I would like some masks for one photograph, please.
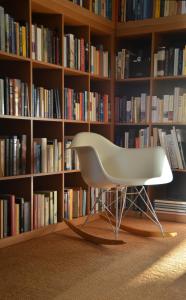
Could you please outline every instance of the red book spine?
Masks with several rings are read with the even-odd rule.
[[[80,53],[80,63],[81,71],[85,71],[85,53],[84,40],[85,39],[81,38],[80,43],[80,50],[81,48]]]
[[[16,234],[16,225],[15,210],[15,195],[11,195],[9,196],[10,206],[10,228],[11,232],[10,232],[12,236]]]

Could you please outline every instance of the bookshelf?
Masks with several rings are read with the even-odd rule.
[[[154,54],[165,38],[170,42],[177,35],[180,45],[183,45],[186,27],[185,15],[179,15],[124,22],[117,22],[117,1],[112,1],[112,20],[95,14],[92,10],[92,1],[84,1],[84,8],[67,0],[60,1],[18,0],[13,5],[11,0],[0,0],[0,6],[16,22],[20,22],[21,26],[28,28],[26,39],[27,50],[24,56],[12,51],[8,52],[1,45],[0,56],[0,78],[17,79],[26,84],[28,88],[23,96],[23,104],[28,106],[25,114],[15,113],[7,115],[2,113],[0,117],[0,144],[2,139],[10,139],[10,143],[26,134],[26,172],[8,176],[1,176],[0,181],[1,194],[10,194],[18,198],[22,197],[29,208],[30,226],[29,231],[0,239],[0,247],[6,246],[54,231],[66,228],[63,221],[64,213],[64,192],[66,188],[81,188],[87,191],[87,203],[86,212],[88,212],[90,203],[90,188],[83,182],[79,169],[65,170],[65,140],[79,132],[86,131],[99,133],[114,141],[116,137],[129,129],[140,130],[142,135],[152,133],[154,127],[167,128],[174,126],[185,129],[185,122],[152,122],[151,114],[152,102],[152,96],[167,93],[166,89],[171,85],[171,92],[174,92],[173,86],[179,85],[183,88],[185,80],[185,75],[178,75],[154,76]],[[135,67],[131,76],[115,79],[115,55],[125,47],[133,51],[138,49],[138,45],[142,40],[146,46],[145,57],[148,67],[143,74],[135,74]],[[57,191],[57,223],[39,227],[35,226],[34,212],[35,214],[34,195],[43,191]],[[146,93],[146,118],[129,120],[129,122],[115,118],[115,96],[122,98],[123,96],[132,97],[139,96]],[[64,50],[65,44],[64,40],[65,34],[71,34],[77,39],[83,40],[87,66],[81,67],[65,65]],[[173,169],[175,180],[169,186],[148,190],[153,199],[171,194],[177,199],[183,199],[185,191],[181,190],[186,176],[185,169]],[[52,155],[53,151],[57,153],[59,169],[50,167],[48,171],[34,172],[34,161],[42,152],[42,145],[37,146],[34,153],[34,140],[46,145],[46,138],[48,147],[45,146],[44,152],[48,151]],[[101,117],[91,118],[91,102],[90,91],[94,96],[97,95],[110,111],[109,115],[103,117],[104,108],[101,108]],[[76,117],[69,117],[65,112],[65,88],[76,93]],[[102,57],[104,52],[107,61],[108,71],[104,73],[100,69],[101,62],[96,62],[98,72],[91,71],[91,46],[101,53],[97,56]],[[43,37],[43,47],[39,57],[33,53],[33,49],[37,52],[37,47],[33,48],[33,43],[42,41],[33,40],[38,27],[40,35],[51,35],[54,49],[48,48]],[[87,104],[80,105],[79,100],[83,93],[87,93],[86,98]],[[80,217],[74,220],[77,224],[82,222],[84,217]],[[61,144],[61,150],[55,148],[56,143]],[[86,113],[86,117],[82,117],[82,106]],[[175,214],[169,218],[179,220]],[[52,61],[51,52],[56,56]],[[48,111],[43,116],[43,108]]]
[[[8,14],[10,19],[26,27],[28,31],[24,38],[27,43],[26,54],[8,51],[1,46],[0,53],[0,79],[6,79],[7,91],[12,88],[13,98],[9,99],[9,93],[6,102],[1,105],[0,127],[1,154],[6,142],[11,145],[6,147],[14,167],[19,154],[18,150],[22,145],[22,136],[26,136],[26,145],[24,144],[26,153],[20,150],[26,157],[26,168],[24,172],[20,172],[21,164],[17,162],[18,173],[10,173],[8,177],[2,173],[0,179],[1,196],[8,194],[11,200],[10,214],[6,211],[7,221],[11,227],[5,233],[1,226],[0,248],[61,229],[65,227],[63,220],[65,210],[64,203],[64,193],[67,188],[75,189],[77,193],[83,193],[85,202],[85,195],[87,199],[86,210],[84,205],[76,215],[75,224],[81,223],[90,208],[90,188],[83,182],[79,170],[74,169],[70,170],[65,170],[65,140],[82,131],[91,131],[100,133],[112,139],[113,115],[102,121],[99,118],[92,122],[90,118],[90,92],[95,92],[103,96],[106,94],[109,98],[109,105],[113,107],[113,86],[114,82],[113,71],[114,64],[109,62],[114,55],[113,50],[114,33],[115,27],[113,13],[113,20],[98,16],[92,12],[91,1],[84,1],[86,7],[81,7],[67,0],[53,2],[46,0],[42,1],[18,0],[12,6],[12,1],[0,0],[0,7],[4,8],[3,14]],[[65,64],[64,53],[64,38],[66,34],[72,34],[77,39],[84,41],[84,56],[87,62],[79,67]],[[103,45],[105,51],[109,51],[108,73],[96,75],[90,72],[90,47],[93,42],[95,46]],[[65,113],[65,88],[73,90],[78,95],[75,107],[77,113],[75,118],[69,118]],[[22,82],[27,86],[22,96],[22,105],[25,110],[24,114],[20,114],[20,89],[16,97],[16,84],[24,86]],[[57,220],[56,216],[56,204],[50,209],[54,215],[48,216],[49,205],[51,205],[53,196],[57,197]],[[3,106],[10,102],[13,108],[8,114]],[[79,98],[86,93],[86,103],[79,104]],[[1,213],[8,202],[1,198]],[[28,222],[23,230],[22,225],[23,219],[20,218],[27,218]],[[82,117],[82,106],[87,116]],[[51,157],[51,164],[48,164],[47,157]],[[55,157],[57,157],[57,168],[55,164]],[[10,164],[9,169],[15,170]],[[15,214],[12,220],[14,206]],[[8,34],[14,34],[13,30]],[[50,39],[51,43],[47,43]]]
[[[126,20],[124,12],[123,19],[119,16],[118,18],[116,36],[116,48],[115,52],[119,59],[119,64],[116,69],[115,98],[115,141],[122,146],[143,146],[148,139],[147,146],[153,145],[157,145],[157,139],[163,136],[161,145],[164,145],[170,160],[173,172],[174,181],[167,185],[147,189],[153,201],[156,199],[161,201],[169,199],[178,203],[185,202],[185,165],[184,161],[185,153],[183,138],[185,130],[184,90],[185,84],[184,55],[185,41],[183,38],[186,29],[184,23],[186,19],[184,12],[179,9],[176,14],[170,11],[168,13],[161,10],[158,14],[158,1],[153,1],[152,17],[144,18],[142,15],[137,17],[132,16]],[[169,207],[165,207],[166,203],[158,203],[156,207],[160,219],[184,222],[186,221],[186,216],[181,207],[174,207],[174,202],[170,202]],[[141,122],[139,115],[142,109],[140,100],[136,99],[141,97],[141,93],[146,93],[147,97],[147,114],[145,122]],[[178,149],[176,150],[174,138],[174,129],[181,133],[182,142],[178,144]],[[140,66],[140,59],[146,63],[148,57],[148,69],[144,70],[143,66]],[[123,119],[119,113],[119,106],[126,112],[126,117]],[[142,54],[136,53],[136,45],[144,48]],[[123,56],[126,64],[124,68],[125,72],[121,72]],[[126,6],[126,1],[118,1],[118,9],[121,5]],[[180,144],[182,145],[183,151],[183,156],[180,155]],[[134,62],[133,55],[141,57]],[[166,5],[171,4],[175,1],[166,1]],[[180,210],[180,212],[176,212],[175,209]],[[128,108],[127,112],[127,104],[129,100]]]

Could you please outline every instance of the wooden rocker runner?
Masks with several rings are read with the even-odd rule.
[[[66,220],[66,224],[75,232],[82,237],[97,244],[112,244],[118,245],[126,242],[118,239],[119,229],[125,230],[135,234],[146,236],[153,236],[160,237],[175,236],[176,232],[164,232],[163,228],[159,221],[145,188],[145,186],[163,184],[171,182],[173,178],[171,169],[167,158],[164,149],[160,147],[129,149],[125,149],[117,146],[107,139],[99,134],[87,132],[83,132],[75,135],[70,148],[76,150],[78,155],[81,174],[84,180],[89,186],[100,189],[100,193],[96,199],[90,213],[87,218],[84,224],[85,226],[97,203],[101,204],[105,217],[114,229],[115,239],[108,239],[92,235],[86,232],[81,228],[74,225],[70,222]],[[126,213],[133,205],[159,227],[159,231],[154,232],[132,228],[122,224]],[[114,193],[113,201],[107,202],[103,196],[104,193]],[[144,211],[137,205],[136,200],[140,198],[146,208]],[[126,201],[128,200],[130,204],[126,210]],[[128,191],[130,187],[134,188],[132,193]]]

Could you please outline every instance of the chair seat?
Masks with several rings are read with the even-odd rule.
[[[111,187],[113,184],[113,187],[118,186],[137,186],[151,185],[155,185],[159,184],[160,180],[160,177],[144,178],[134,178],[136,177],[130,178],[120,178],[109,176],[108,175],[108,179],[110,179],[110,183],[109,187]]]

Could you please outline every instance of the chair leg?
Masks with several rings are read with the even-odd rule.
[[[151,213],[152,217],[139,207],[135,202],[136,201],[137,197],[135,197],[135,200],[131,201],[129,198],[129,200],[133,206],[134,205],[137,209],[138,208],[140,212],[144,214],[153,222],[157,225],[158,225],[162,234],[163,237],[164,235],[164,233],[163,228],[159,221],[155,211],[153,207],[146,191],[144,186],[143,185],[139,192],[137,188],[135,188],[138,194],[143,202],[147,208],[147,210]],[[141,195],[142,191],[144,191],[146,199]]]
[[[118,193],[118,189],[116,186],[115,196],[116,194],[116,203],[115,201],[116,205],[116,209],[115,216],[116,221],[114,222],[116,222],[115,229],[115,238],[118,239],[119,227],[119,208]]]
[[[164,231],[162,226],[161,223],[160,223],[156,213],[154,209],[147,193],[144,186],[143,185],[143,189],[146,196],[147,201],[146,205],[147,203],[147,207],[149,204],[149,209],[151,213],[156,221],[156,223],[160,228],[162,234],[164,237]]]
[[[126,201],[127,191],[127,187],[125,187],[122,192],[122,204],[120,213],[119,226],[120,227],[123,215],[124,210],[126,206]]]
[[[100,200],[101,197],[103,193],[102,189],[99,193],[98,197],[96,198],[95,196],[94,204],[90,211],[90,212],[87,216],[83,224],[82,223],[82,227],[86,225],[87,224],[89,219],[92,214],[92,213],[94,210],[96,205]]]

